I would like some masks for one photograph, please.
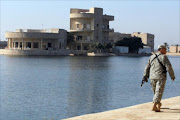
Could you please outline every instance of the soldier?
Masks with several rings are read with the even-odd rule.
[[[143,74],[143,78],[147,83],[149,77],[151,81],[151,83],[152,89],[154,93],[153,100],[154,105],[153,106],[152,111],[160,112],[161,105],[161,99],[163,95],[163,92],[164,90],[167,77],[167,70],[173,82],[175,79],[174,72],[171,64],[167,56],[166,55],[166,46],[162,45],[161,44],[158,48],[158,52],[150,56],[148,63],[145,68],[144,75]]]

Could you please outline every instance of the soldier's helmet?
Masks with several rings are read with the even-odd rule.
[[[158,49],[166,49],[166,46],[164,45],[158,45]]]

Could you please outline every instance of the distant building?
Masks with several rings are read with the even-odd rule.
[[[110,40],[114,42],[116,42],[120,40],[123,40],[123,38],[137,37],[141,38],[142,42],[145,46],[147,46],[151,47],[151,51],[154,51],[154,35],[153,34],[145,33],[135,32],[131,34],[123,33],[115,32],[111,32],[109,35]]]
[[[170,49],[170,53],[180,53],[180,46],[178,45],[171,45],[169,51]]]
[[[7,48],[7,41],[0,41],[0,49],[5,49],[6,46]]]
[[[131,36],[131,34],[124,33],[114,32],[110,32],[109,35],[109,40],[113,41],[114,43],[120,40],[123,40],[125,38],[130,38]]]
[[[5,33],[5,37],[8,41],[8,49],[12,49],[27,50],[58,50],[65,49],[66,47],[67,35],[67,31],[63,29],[17,29],[16,32],[7,32]]]
[[[138,52],[140,54],[151,54],[151,50],[152,52],[151,47],[147,46],[143,46],[143,50],[141,47]]]
[[[116,46],[112,49],[113,53],[119,54],[120,53],[129,53],[129,47],[123,46]]]
[[[152,48],[151,49],[152,53],[154,50],[154,35],[153,34],[145,33],[138,32],[134,32],[134,33],[130,35],[133,37],[140,37],[142,41],[143,44]]]
[[[75,38],[75,43],[73,43],[74,47],[71,49],[78,50],[88,50],[89,48],[89,44],[93,42],[98,42],[102,43],[106,42],[106,43],[110,42],[109,39],[109,32],[115,31],[112,29],[110,29],[109,22],[114,20],[114,16],[107,15],[103,15],[103,9],[101,8],[90,8],[89,10],[87,9],[71,9],[70,12],[70,32],[74,34]]]

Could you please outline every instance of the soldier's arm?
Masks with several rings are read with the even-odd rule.
[[[170,62],[167,56],[165,54],[164,59],[164,64],[166,68],[166,69],[168,72],[172,80],[176,79],[175,78],[174,71]]]
[[[143,78],[149,78],[150,66],[150,57],[148,61],[148,62],[145,68]]]

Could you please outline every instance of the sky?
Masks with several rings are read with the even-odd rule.
[[[113,15],[115,20],[110,22],[110,28],[114,28],[115,32],[128,33],[139,32],[146,33],[150,33],[155,35],[155,49],[157,46],[166,42],[170,45],[175,44],[180,44],[180,0],[110,0],[78,0],[80,1],[74,0],[50,0],[52,1],[44,0],[18,0],[20,1],[12,0],[0,0],[0,37],[1,41],[6,40],[4,36],[5,32],[11,31],[15,31],[17,29],[42,29],[56,28],[65,29],[69,31],[70,25],[70,8],[75,8],[88,9],[92,7],[98,7],[103,8],[103,13],[109,15]]]

